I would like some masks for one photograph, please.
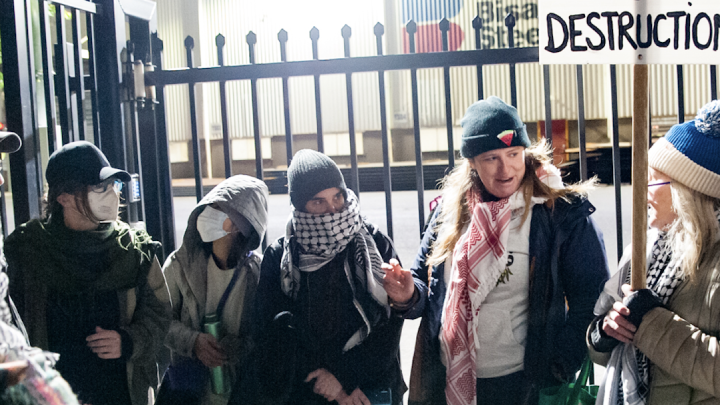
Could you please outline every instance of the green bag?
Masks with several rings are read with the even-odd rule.
[[[558,386],[545,388],[540,391],[538,405],[594,405],[597,395],[598,389],[598,385],[587,385],[587,381],[593,364],[587,356],[578,377],[575,383],[568,383]]]

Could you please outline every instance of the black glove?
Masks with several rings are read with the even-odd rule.
[[[630,315],[626,317],[636,328],[638,328],[645,314],[656,307],[662,307],[663,303],[657,294],[653,290],[647,289],[641,289],[624,298],[623,303],[630,311]]]
[[[604,353],[610,352],[621,342],[616,339],[607,335],[602,329],[602,325],[605,315],[597,317],[592,323],[593,327],[590,333],[590,342],[593,347],[597,352]]]

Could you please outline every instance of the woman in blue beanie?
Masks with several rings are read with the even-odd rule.
[[[403,315],[407,318],[423,317],[417,339],[410,384],[409,404],[536,404],[539,389],[572,380],[586,355],[584,333],[593,318],[592,308],[608,272],[602,236],[590,216],[595,210],[584,193],[591,184],[564,186],[558,171],[550,162],[549,151],[543,144],[531,145],[525,127],[516,109],[495,96],[472,104],[461,122],[463,128],[461,153],[465,160],[444,179],[441,203],[432,217],[411,270],[418,291],[410,299],[411,308]],[[405,271],[397,268],[388,278]]]
[[[631,276],[630,259],[631,249],[627,248],[616,273],[607,283],[594,311],[598,316],[589,329],[588,341],[594,361],[607,366],[606,376],[598,396],[598,404],[720,404],[720,368],[717,349],[720,330],[720,258],[720,101],[715,100],[702,108],[695,120],[672,127],[667,134],[653,145],[648,154],[649,171],[648,186],[649,222],[647,253],[647,288],[632,292],[628,284]]]

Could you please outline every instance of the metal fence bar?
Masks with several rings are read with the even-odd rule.
[[[228,178],[232,175],[230,148],[228,117],[227,108],[226,85],[226,81],[220,81],[219,84],[221,117],[221,121],[223,141],[223,150],[225,173],[225,177]],[[216,35],[216,41],[218,65],[224,66],[224,55],[223,51],[225,43],[225,37],[221,34]]]
[[[202,199],[204,192],[202,182],[202,160],[200,154],[200,144],[198,135],[195,93],[195,83],[191,81],[188,85],[188,90],[190,111],[191,129],[193,156],[196,198],[198,202]],[[191,36],[187,36],[184,42],[186,50],[186,59],[188,68],[193,68],[193,56],[194,40]]]
[[[380,112],[381,135],[382,143],[383,165],[383,182],[385,195],[387,234],[393,240],[392,190],[389,141],[387,121],[385,82],[385,71],[378,71],[378,82],[379,90]],[[383,55],[382,36],[384,33],[384,26],[378,22],[373,29],[376,36],[376,43],[377,53],[379,56]]]
[[[83,103],[85,96],[84,72],[82,55],[81,34],[81,11],[75,9],[72,13],[72,30],[74,61],[74,71],[75,77],[74,81],[75,96],[74,115],[73,120],[76,124],[77,130],[75,140],[85,140],[84,104]]]
[[[89,57],[88,62],[88,68],[90,87],[89,85],[92,113],[93,142],[101,149],[101,138],[99,132],[100,125],[99,124],[98,98],[97,93],[97,77],[95,56],[94,15],[88,12],[86,14],[86,27],[88,42],[87,44]]]
[[[348,125],[350,148],[351,170],[351,182],[350,187],[359,198],[360,187],[359,189],[359,174],[357,158],[357,149],[354,116],[353,91],[352,86],[352,73],[346,73],[346,88],[348,115]],[[344,55],[346,58],[350,58],[350,45],[349,40],[352,33],[350,28],[347,24],[341,29],[341,33],[344,40]]]
[[[553,142],[552,118],[551,109],[551,94],[550,71],[550,65],[544,65],[543,68],[544,101],[545,111],[545,136],[547,144],[552,148]]]
[[[256,177],[261,180],[264,180],[263,165],[261,139],[259,123],[259,108],[257,86],[257,79],[250,80],[251,88],[252,117],[253,123],[253,132],[255,145]],[[246,41],[248,45],[249,53],[249,64],[256,64],[255,55],[255,45],[257,41],[256,34],[250,30],[246,37]]]
[[[56,27],[57,43],[55,46],[55,63],[56,73],[55,78],[58,92],[57,93],[59,114],[62,137],[62,143],[66,144],[72,141],[74,134],[70,128],[73,125],[72,120],[70,94],[69,73],[67,49],[67,44],[66,25],[64,17],[65,10],[64,6],[56,6]]]
[[[677,79],[677,84],[678,106],[678,123],[685,123],[685,113],[684,90],[684,80],[683,65],[676,65]]]
[[[45,104],[45,110],[47,125],[48,153],[51,154],[57,149],[56,142],[56,129],[57,125],[56,116],[55,86],[54,79],[54,70],[51,62],[53,45],[52,44],[52,37],[49,31],[50,27],[48,5],[46,1],[41,0],[39,4],[39,31],[40,31],[43,77]],[[88,38],[91,38],[90,32]]]
[[[583,69],[583,65],[577,65],[576,68],[577,88],[578,106],[578,128],[579,150],[579,168],[581,181],[585,181],[588,179],[587,164],[586,142],[585,113],[584,88]]]
[[[718,99],[717,78],[717,66],[715,65],[711,65],[710,68],[710,77],[711,95],[711,99],[714,100]]]
[[[324,153],[324,145],[322,119],[321,104],[320,79],[320,75],[316,74],[314,77],[314,86],[315,100],[316,116],[317,148],[320,153]],[[313,60],[319,60],[318,46],[319,30],[314,26],[310,31],[310,36],[312,44],[312,48]]]
[[[479,4],[478,5],[478,13],[472,21],[472,26],[475,32],[475,50],[481,50],[482,48],[481,36],[480,35],[483,25],[483,21],[480,17]],[[484,97],[484,92],[482,64],[476,64],[477,88],[478,100],[482,100]]]
[[[537,46],[525,48],[472,50],[449,52],[439,59],[435,53],[419,53],[334,59],[268,63],[260,65],[242,65],[218,67],[204,67],[200,69],[181,68],[147,73],[146,80],[149,84],[162,85],[185,84],[191,81],[198,83],[226,80],[240,80],[321,75],[384,71],[464,66],[477,66],[478,61],[490,61],[494,64],[527,63],[538,63],[539,53]]]
[[[293,154],[293,143],[291,125],[290,111],[289,80],[289,76],[285,75],[282,79],[283,105],[284,109],[284,118],[286,142],[286,152],[287,164],[289,168]],[[280,48],[281,62],[287,62],[286,45],[288,38],[287,32],[282,28],[279,32],[277,37],[280,44]]]
[[[169,156],[169,146],[167,134],[165,107],[165,95],[163,87],[157,87],[155,91],[155,95],[158,105],[154,106],[155,112],[156,147],[158,152],[157,160],[158,170],[158,193],[162,208],[163,215],[161,215],[162,221],[161,223],[163,248],[166,254],[175,250],[174,203],[173,197],[172,182],[171,164]],[[152,33],[151,38],[152,62],[158,69],[162,69],[162,61],[163,41],[157,37],[157,33]]]
[[[413,116],[413,127],[415,148],[416,168],[416,182],[418,202],[419,228],[420,237],[425,226],[424,201],[424,182],[423,163],[420,132],[419,105],[419,101],[417,75],[417,69],[410,69],[411,79],[412,102]],[[406,25],[406,31],[409,37],[409,47],[410,53],[415,53],[415,36],[417,29],[416,23],[411,19]]]
[[[610,83],[611,97],[612,131],[611,137],[612,141],[613,181],[615,195],[616,221],[616,234],[617,260],[619,261],[622,255],[624,249],[623,238],[622,211],[621,186],[621,160],[619,144],[619,128],[618,105],[617,82],[617,74],[615,65],[610,65]]]
[[[517,99],[517,90],[516,71],[516,67],[514,63],[510,63],[509,66],[510,79],[511,101],[512,106],[517,108],[518,104]],[[514,15],[510,12],[505,19],[505,24],[508,29],[508,48],[514,48],[514,27],[516,23]]]
[[[444,67],[443,69],[444,87],[446,126],[448,146],[448,172],[454,168],[455,164],[455,154],[453,134],[452,104],[451,93],[450,67]],[[446,17],[439,22],[439,28],[442,34],[442,50],[447,53],[449,49],[448,39],[449,23]]]

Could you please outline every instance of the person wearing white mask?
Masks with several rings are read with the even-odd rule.
[[[168,329],[171,318],[170,296],[156,254],[159,247],[144,230],[134,229],[118,219],[120,192],[125,182],[130,180],[129,173],[111,166],[101,151],[91,143],[82,141],[67,144],[53,153],[47,163],[46,176],[48,187],[44,219],[34,219],[20,226],[7,238],[5,246],[10,284],[9,291],[26,326],[30,345],[61,354],[56,367],[68,382],[82,403],[97,405],[148,405],[149,389],[158,387],[156,354]]]
[[[249,355],[253,347],[250,330],[256,288],[258,283],[262,256],[252,252],[259,247],[267,226],[267,186],[260,180],[246,175],[236,175],[223,181],[205,196],[190,214],[181,247],[169,256],[163,269],[169,287],[173,305],[173,320],[164,344],[172,351],[171,364],[163,380],[157,404],[227,404],[234,384],[250,383],[242,377],[252,378]],[[212,318],[220,322],[218,337],[206,332],[206,326]],[[222,372],[224,384],[220,390],[216,384],[216,375],[218,366]]]

